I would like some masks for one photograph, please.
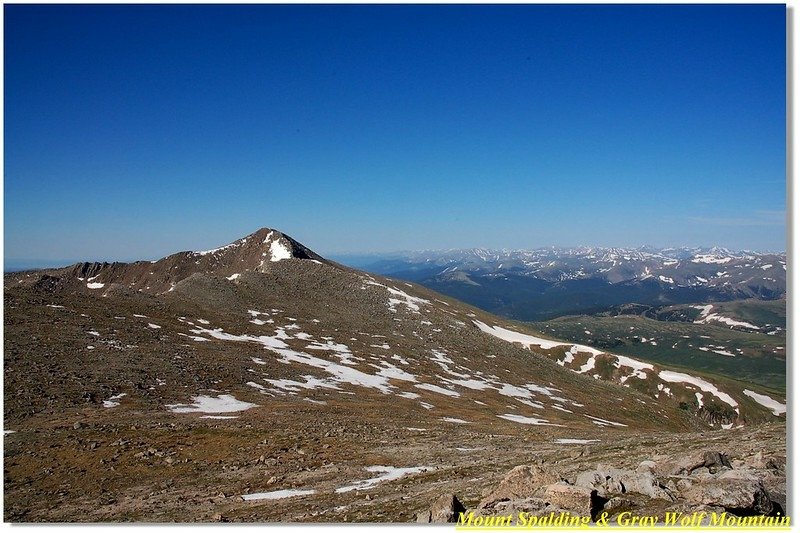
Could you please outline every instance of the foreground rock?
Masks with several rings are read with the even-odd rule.
[[[561,477],[554,471],[538,465],[520,465],[509,472],[494,491],[485,497],[477,507],[482,508],[490,508],[503,501],[524,499],[542,495],[544,486],[561,481]]]
[[[756,474],[748,472],[729,470],[716,477],[706,478],[683,493],[686,500],[691,503],[696,504],[718,506],[738,515],[749,515],[753,514],[770,515],[774,507],[771,497]]]
[[[576,480],[575,484],[597,489],[600,496],[607,497],[617,494],[624,494],[632,492],[644,495],[650,498],[674,501],[675,497],[656,477],[653,472],[644,469],[635,471],[606,467],[599,467],[594,471],[581,473]]]
[[[705,452],[693,454],[687,457],[679,459],[676,463],[672,463],[671,473],[677,475],[685,474],[688,475],[701,468],[706,468],[709,473],[713,474],[723,469],[730,469],[732,466],[726,454],[715,451],[705,451]]]
[[[445,494],[435,501],[430,510],[419,513],[416,518],[416,522],[421,523],[453,523],[457,522],[462,512],[467,510],[454,494]]]
[[[781,521],[785,504],[785,458],[778,456],[765,458],[763,453],[733,460],[725,453],[714,450],[708,450],[683,457],[659,457],[655,460],[643,460],[634,470],[602,465],[571,475],[561,472],[554,466],[539,464],[518,466],[509,471],[499,484],[484,497],[475,508],[465,511],[468,516],[487,520],[491,517],[520,517],[519,513],[540,517],[565,513],[572,517],[583,517],[592,521],[611,520],[625,512],[632,512],[639,516],[655,516],[658,523],[668,521],[670,515],[695,516],[698,525],[728,525],[728,521],[745,517],[749,520],[757,520],[759,516]],[[441,522],[452,521],[453,504],[459,500],[452,494],[439,499],[423,521],[432,522],[435,510],[440,509]]]

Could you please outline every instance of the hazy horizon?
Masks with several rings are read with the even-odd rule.
[[[718,245],[690,245],[656,246],[648,244],[644,244],[633,246],[613,246],[581,244],[579,245],[546,245],[522,247],[506,247],[474,246],[451,248],[427,248],[386,250],[382,251],[363,251],[321,252],[310,246],[311,249],[326,258],[353,266],[366,265],[369,259],[378,259],[402,256],[408,254],[429,252],[433,253],[463,250],[480,249],[492,251],[528,251],[553,248],[560,249],[599,248],[608,249],[612,248],[633,249],[648,247],[660,250],[675,248],[699,248],[706,249],[715,247],[726,248],[733,252],[749,252],[765,254],[773,253],[778,254],[786,254],[786,249],[775,250],[767,249],[754,249],[734,248]],[[205,248],[187,249],[176,249],[158,256],[146,257],[100,257],[60,259],[11,258],[5,257],[4,262],[4,272],[10,272],[28,270],[55,268],[66,266],[81,262],[128,262],[157,260],[172,254],[187,251],[201,251],[218,247],[235,241],[238,237],[225,242],[212,244]],[[308,244],[300,241],[304,245]]]

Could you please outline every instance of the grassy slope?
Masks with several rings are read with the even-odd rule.
[[[785,340],[784,336],[733,330],[723,326],[675,322],[658,321],[638,316],[599,317],[593,316],[570,316],[534,324],[536,328],[550,336],[590,345],[617,353],[631,356],[665,365],[700,371],[758,385],[780,392],[785,391]],[[718,354],[711,350],[718,350],[733,353],[735,357]],[[642,337],[648,339],[642,343]],[[701,347],[709,348],[705,352]]]
[[[786,328],[786,300],[774,300],[770,301],[754,300],[739,300],[729,302],[715,303],[713,311],[721,315],[748,322],[757,326],[763,327],[768,325]]]

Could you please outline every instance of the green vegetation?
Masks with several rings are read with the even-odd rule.
[[[591,346],[614,353],[625,355],[663,365],[725,377],[762,386],[785,394],[786,376],[785,330],[774,336],[755,331],[743,331],[731,329],[723,324],[696,324],[689,322],[664,321],[633,315],[601,316],[584,316],[562,317],[532,324],[535,328],[549,336]],[[738,320],[744,320],[760,326],[768,324],[785,326],[785,307],[783,307],[783,322],[778,322],[781,302],[747,302],[714,303],[714,311]]]
[[[714,303],[713,311],[722,315],[747,322],[760,327],[775,326],[779,327],[785,330],[786,326],[786,300],[738,300],[728,302]]]

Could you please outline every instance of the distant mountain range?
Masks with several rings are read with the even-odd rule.
[[[374,273],[412,281],[494,313],[521,320],[541,320],[563,315],[604,311],[613,306],[630,303],[653,305],[723,301],[748,298],[778,299],[786,296],[786,254],[734,251],[724,248],[609,248],[579,247],[575,248],[544,248],[532,250],[490,250],[481,248],[456,250],[411,252],[375,257],[370,263],[361,257],[359,267]]]

